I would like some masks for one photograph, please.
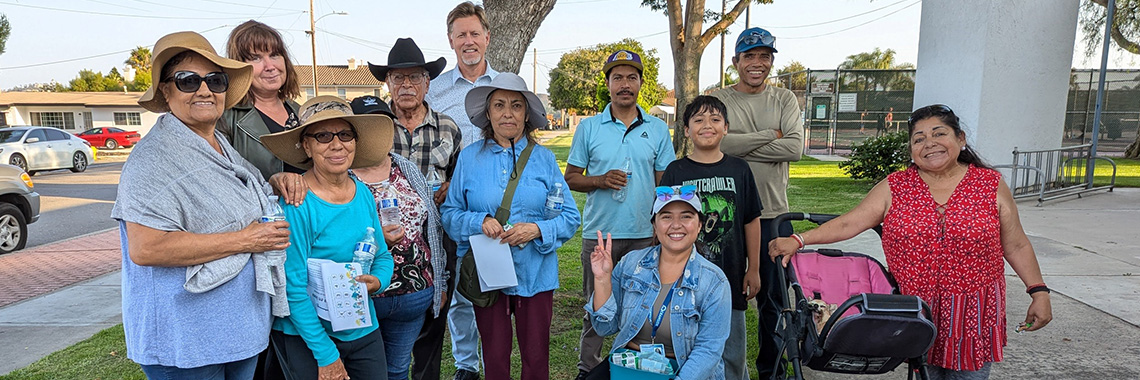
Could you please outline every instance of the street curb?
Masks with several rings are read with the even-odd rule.
[[[68,242],[74,240],[86,238],[95,235],[101,234],[110,231],[119,229],[117,227],[114,227],[106,229],[88,233],[81,235],[64,239],[46,243],[34,246],[28,247],[27,246],[19,251],[13,252],[11,253],[13,254],[26,251],[43,247],[49,245],[58,244]]]

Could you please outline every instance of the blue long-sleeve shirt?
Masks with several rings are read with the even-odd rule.
[[[354,180],[356,186],[354,198],[346,204],[335,204],[324,201],[310,191],[301,206],[287,205],[281,200],[286,219],[290,224],[290,245],[286,250],[287,258],[285,264],[287,282],[286,291],[291,313],[288,317],[274,319],[273,329],[301,337],[312,352],[319,366],[328,366],[340,358],[332,338],[342,341],[351,341],[361,338],[377,329],[375,310],[369,297],[372,326],[333,332],[329,322],[319,318],[307,292],[308,278],[307,258],[326,259],[341,263],[352,262],[355,243],[362,239],[367,227],[373,227],[377,246],[377,252],[369,272],[380,280],[380,289],[386,289],[392,280],[393,260],[383,237],[373,195],[363,183]]]
[[[510,208],[509,224],[535,223],[541,232],[541,236],[520,247],[511,247],[518,285],[502,290],[504,294],[530,297],[538,293],[558,288],[558,259],[555,251],[578,230],[580,215],[553,153],[547,148],[536,145],[520,178]],[[482,234],[482,223],[487,216],[493,217],[502,200],[515,160],[530,141],[522,137],[513,147],[514,153],[489,140],[479,141],[461,150],[446,200],[441,207],[444,229],[458,244],[458,256],[463,257],[470,249],[469,236]],[[563,190],[563,205],[561,213],[552,219],[545,219],[544,207],[548,191],[561,183]]]

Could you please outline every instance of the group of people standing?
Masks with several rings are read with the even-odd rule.
[[[440,379],[444,332],[449,329],[456,380],[479,379],[509,379],[512,341],[520,346],[523,379],[548,379],[553,293],[559,286],[557,249],[583,226],[581,257],[585,306],[577,379],[609,379],[602,336],[616,335],[612,350],[660,343],[680,379],[749,379],[745,317],[749,300],[757,299],[759,352],[754,368],[765,380],[781,369],[774,331],[779,318],[774,258],[792,254],[806,242],[831,242],[871,222],[904,229],[902,237],[928,224],[953,232],[946,225],[991,210],[1001,234],[988,233],[987,253],[967,261],[975,275],[992,280],[990,285],[918,286],[953,274],[955,255],[973,246],[960,239],[938,251],[939,271],[931,272],[905,239],[887,254],[892,268],[917,268],[900,278],[904,290],[932,297],[940,327],[962,319],[958,289],[970,292],[967,300],[986,307],[980,325],[1004,327],[1004,281],[999,286],[1001,251],[1030,286],[1032,331],[1049,322],[1048,294],[1005,188],[990,174],[966,174],[974,192],[960,200],[950,195],[963,173],[989,170],[977,160],[954,166],[957,151],[932,149],[965,139],[949,109],[910,123],[915,167],[877,187],[852,214],[877,214],[880,218],[840,218],[840,231],[804,233],[791,242],[768,235],[774,217],[789,210],[786,193],[790,163],[801,158],[804,121],[791,91],[767,85],[776,52],[775,37],[762,28],[749,28],[738,37],[732,61],[741,77],[738,84],[694,99],[681,118],[693,153],[677,159],[667,125],[637,105],[644,68],[639,54],[623,49],[608,55],[603,70],[611,101],[601,113],[582,121],[574,135],[565,171],[533,133],[548,123],[542,104],[518,75],[494,71],[484,57],[491,33],[482,7],[465,1],[447,16],[447,36],[459,62],[445,73],[446,58],[428,61],[412,38],[397,39],[384,65],[368,64],[372,75],[386,84],[392,100],[319,96],[297,105],[298,78],[279,32],[253,20],[232,30],[223,57],[194,32],[173,33],[160,39],[154,48],[152,86],[138,101],[147,110],[164,113],[125,163],[113,216],[121,225],[124,317],[128,354],[151,379]],[[371,326],[337,331],[319,316],[308,292],[308,259],[354,262],[353,245],[370,231],[378,249],[356,279],[367,288]],[[933,365],[969,372],[1001,359],[1003,328],[936,345]],[[479,269],[472,258],[472,239],[483,235],[509,246],[518,285],[486,293],[479,288]],[[910,197],[907,210],[938,209],[895,218],[889,201],[906,189],[923,189],[928,184],[934,204]],[[588,194],[581,215],[569,189]],[[285,220],[257,220],[279,208]],[[379,209],[393,203],[399,211],[395,218]],[[936,224],[909,223],[912,218],[937,218]],[[793,235],[791,224],[777,226],[783,235]],[[975,355],[959,366],[961,353]]]

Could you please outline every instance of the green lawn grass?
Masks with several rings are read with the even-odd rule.
[[[103,331],[82,342],[53,354],[27,367],[0,377],[0,380],[31,379],[144,379],[138,366],[125,358],[125,347],[122,326],[116,326]],[[555,292],[553,321],[551,327],[550,362],[552,379],[571,379],[577,374],[578,342],[585,300],[581,294],[580,233],[559,248],[559,272],[561,287]],[[819,213],[841,213],[851,209],[860,201],[873,184],[850,179],[838,168],[837,163],[820,161],[806,157],[801,161],[791,164],[788,196],[792,211]],[[1140,186],[1140,160],[1117,160],[1119,168],[1117,186]],[[553,151],[563,169],[571,140],[569,133],[548,139],[544,144]],[[450,379],[454,370],[453,362],[450,354],[450,339],[446,337],[443,358],[443,379]],[[753,338],[756,334],[755,312],[748,312],[749,335]],[[512,356],[514,377],[518,378],[520,366],[517,351]],[[579,210],[585,206],[585,194],[574,192]],[[749,339],[749,357],[754,359],[757,349],[755,339]],[[811,227],[805,221],[794,225],[801,231]],[[1097,170],[1098,178],[1105,168],[1101,165]]]

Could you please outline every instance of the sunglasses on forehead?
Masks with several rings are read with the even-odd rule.
[[[205,82],[210,92],[217,93],[222,93],[228,90],[228,75],[223,72],[212,72],[202,76],[196,73],[189,71],[178,71],[161,82],[169,82],[173,81],[179,91],[186,93],[194,93],[199,90],[202,82]]]
[[[765,32],[751,32],[750,34],[742,37],[738,40],[737,46],[747,46],[756,44],[758,41],[764,45],[771,45],[775,42],[775,37],[769,33]]]
[[[954,114],[953,110],[948,106],[940,104],[936,104],[930,106],[924,107],[912,113],[907,122],[912,125],[921,119],[917,118],[927,118],[936,115]],[[926,112],[919,112],[921,111],[928,111]]]
[[[675,189],[673,187],[665,186],[658,186],[655,190],[656,196],[659,201],[665,202],[675,198],[678,198],[682,200],[690,200],[695,196],[696,188],[694,185],[684,185],[686,186],[681,186]]]
[[[334,136],[338,138],[342,142],[348,142],[353,141],[356,137],[356,133],[351,130],[344,130],[336,133],[325,131],[305,134],[305,136],[311,137],[320,143],[324,144],[332,142]]]

